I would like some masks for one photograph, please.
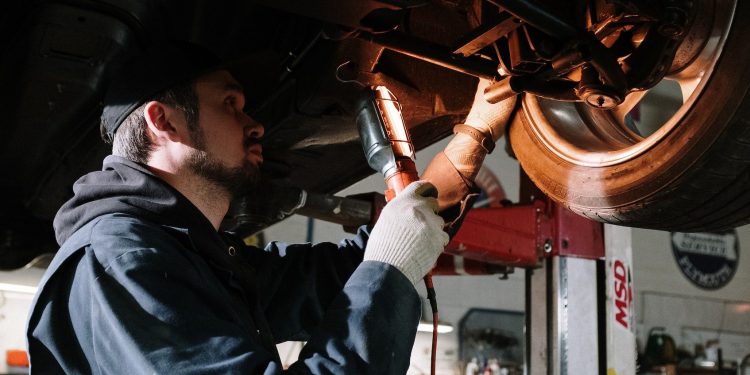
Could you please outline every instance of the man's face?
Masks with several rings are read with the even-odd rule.
[[[187,158],[188,167],[195,173],[224,188],[235,197],[251,188],[258,180],[259,168],[263,161],[261,146],[259,142],[264,130],[262,126],[244,113],[245,100],[242,88],[227,71],[218,71],[201,76],[196,82],[196,91],[199,103],[198,128],[190,132],[194,148]]]

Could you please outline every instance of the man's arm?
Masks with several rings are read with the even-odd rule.
[[[454,127],[455,135],[443,151],[436,155],[423,173],[422,178],[434,184],[439,192],[439,207],[441,211],[454,206],[461,204],[473,186],[474,180],[484,161],[486,155],[492,151],[496,142],[505,134],[507,126],[516,105],[516,96],[494,104],[487,102],[484,98],[484,90],[490,82],[480,78],[477,88],[473,104],[464,124],[459,124]],[[450,220],[455,218],[446,218]]]
[[[308,341],[312,329],[320,324],[326,311],[331,305],[334,299],[342,290],[345,284],[362,260],[370,230],[363,226],[352,239],[346,239],[337,244],[327,242],[316,244],[289,244],[278,242],[270,242],[264,250],[252,247],[247,247],[244,254],[245,259],[256,271],[261,306],[266,316],[275,340],[281,342],[293,340]]]
[[[315,373],[370,374],[405,374],[410,364],[410,356],[416,333],[416,329],[421,313],[421,302],[415,288],[402,272],[387,263],[375,261],[364,261],[353,274],[342,291],[336,297],[300,354],[299,361],[291,366],[293,370],[304,369]]]

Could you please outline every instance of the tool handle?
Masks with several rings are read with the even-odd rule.
[[[414,161],[410,159],[396,160],[397,167],[397,171],[386,178],[385,181],[388,188],[385,192],[386,202],[391,200],[411,183],[420,179],[419,178]]]

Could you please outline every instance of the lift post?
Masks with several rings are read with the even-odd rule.
[[[578,216],[545,196],[522,174],[521,192],[522,202],[508,207],[474,209],[468,213],[461,228],[445,251],[458,257],[452,260],[457,269],[465,270],[467,262],[484,262],[491,265],[526,269],[526,351],[527,375],[604,374],[635,374],[635,338],[633,321],[631,266],[632,262],[631,232],[629,228],[606,225]],[[435,274],[451,274],[449,261],[442,259]]]

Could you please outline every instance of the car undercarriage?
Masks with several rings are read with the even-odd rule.
[[[599,221],[660,229],[705,230],[732,227],[747,222],[750,210],[743,205],[726,209],[724,199],[745,199],[747,152],[739,118],[745,109],[744,97],[750,82],[734,71],[750,57],[741,49],[743,26],[732,21],[749,12],[738,1],[620,0],[366,0],[346,2],[242,1],[179,1],[73,0],[16,2],[1,16],[2,60],[0,82],[4,88],[0,188],[3,209],[0,218],[0,269],[17,268],[40,254],[56,250],[51,222],[57,209],[72,195],[71,184],[86,172],[97,169],[110,147],[101,141],[98,123],[104,91],[123,63],[160,39],[181,39],[201,44],[231,63],[231,71],[244,86],[248,100],[247,113],[265,125],[263,178],[276,186],[289,186],[323,194],[333,193],[371,174],[361,149],[353,114],[356,97],[363,86],[386,85],[403,103],[403,115],[418,150],[448,136],[469,110],[478,78],[492,80],[484,98],[496,102],[518,94],[521,99],[506,138],[525,171],[545,194],[576,212]],[[633,115],[649,90],[665,80],[677,82],[684,104],[666,124],[643,124]],[[263,201],[273,201],[274,189],[263,189],[248,195]],[[718,198],[720,191],[731,191],[730,197]]]

